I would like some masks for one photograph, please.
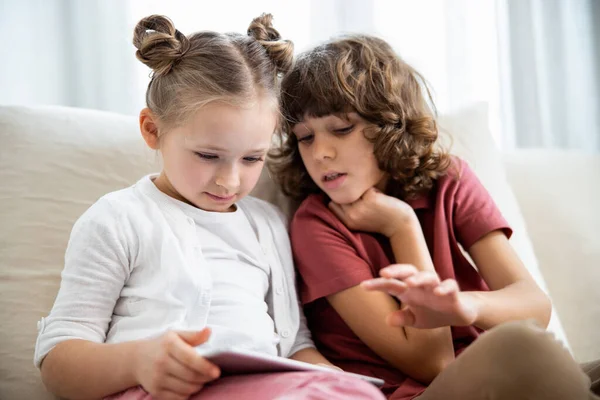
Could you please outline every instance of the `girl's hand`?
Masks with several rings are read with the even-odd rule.
[[[409,223],[414,223],[418,224],[414,210],[406,203],[394,197],[386,195],[375,188],[369,188],[360,199],[355,202],[350,204],[342,205],[332,202],[329,203],[329,207],[334,213],[349,229],[378,233],[382,234],[390,238]]]
[[[135,374],[138,382],[154,399],[185,400],[191,395],[201,390],[205,383],[217,379],[220,375],[220,371],[217,366],[197,354],[195,347],[207,341],[210,335],[210,330],[206,328],[200,331],[192,332],[168,332],[157,338],[141,342],[137,358]]]
[[[473,299],[465,294],[460,292],[456,280],[450,279],[441,282],[437,274],[430,271],[419,271],[412,265],[398,264],[384,268],[379,272],[382,277],[364,281],[361,285],[368,290],[378,290],[389,294],[399,299],[402,305],[401,309],[388,315],[387,321],[390,326],[405,326],[419,328],[435,328],[447,326],[465,326],[472,325],[477,317],[477,306]]]

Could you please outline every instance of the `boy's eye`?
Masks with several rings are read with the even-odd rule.
[[[209,160],[214,160],[218,159],[218,156],[213,154],[209,154],[197,152],[195,152],[196,155],[202,159]]]
[[[263,159],[262,157],[246,157],[245,156],[244,161],[251,163],[256,163],[264,160]]]
[[[298,137],[297,140],[300,143],[309,143],[314,137],[315,136],[311,134],[302,137]]]
[[[354,125],[351,125],[346,127],[338,129],[335,129],[334,132],[340,134],[345,134],[349,133],[354,129]]]

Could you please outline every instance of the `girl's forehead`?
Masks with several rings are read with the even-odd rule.
[[[268,146],[276,126],[278,114],[273,108],[258,103],[247,107],[241,107],[215,104],[207,106],[199,110],[186,124],[181,127],[181,133],[187,145],[219,148],[223,150],[230,149],[238,149],[253,150]]]

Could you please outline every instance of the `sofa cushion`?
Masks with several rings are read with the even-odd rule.
[[[532,238],[534,247],[552,298],[563,323],[575,357],[581,362],[600,359],[600,291],[598,287],[600,280],[600,242],[598,230],[600,226],[600,209],[597,202],[600,197],[600,155],[573,151],[547,150],[520,150],[504,155],[508,178],[517,196]]]
[[[158,156],[145,150],[146,146],[139,132],[135,118],[95,111],[54,107],[29,108],[21,107],[0,107],[0,218],[2,225],[0,232],[0,291],[1,295],[0,318],[2,322],[0,329],[0,399],[41,399],[49,397],[39,379],[39,373],[33,365],[32,358],[37,333],[36,324],[40,317],[47,315],[57,294],[66,246],[73,223],[94,201],[104,194],[130,185],[143,175],[155,169]]]

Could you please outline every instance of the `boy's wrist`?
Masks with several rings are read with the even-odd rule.
[[[464,321],[464,326],[476,325],[480,317],[482,308],[482,299],[478,294],[479,292],[472,291],[470,292],[459,292],[458,294],[459,300],[463,305],[464,308],[469,309],[471,313],[468,319]]]
[[[408,209],[400,209],[387,231],[383,234],[390,239],[396,236],[400,235],[404,235],[421,232],[421,228],[420,223],[413,209],[412,208]]]

